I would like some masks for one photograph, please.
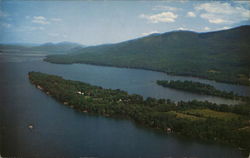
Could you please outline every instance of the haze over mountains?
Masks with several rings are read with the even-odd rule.
[[[46,43],[39,45],[40,44],[24,43],[4,44],[0,44],[0,51],[8,52],[13,53],[13,52],[18,53],[16,52],[25,53],[22,51],[36,53],[52,54],[56,54],[60,53],[61,54],[70,52],[75,51],[79,49],[83,48],[86,46],[77,43],[69,42],[61,42],[57,43]]]
[[[126,67],[140,68],[160,71],[177,75],[185,75],[201,77],[219,81],[234,83],[245,84],[249,85],[250,71],[250,26],[246,25],[231,29],[205,33],[199,33],[188,31],[176,31],[159,34],[154,34],[144,37],[115,44],[100,45],[83,48],[66,55],[53,55],[49,56],[44,60],[55,63],[63,63],[67,64],[74,63],[84,63],[113,66]]]

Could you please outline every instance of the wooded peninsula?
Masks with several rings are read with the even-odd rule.
[[[238,100],[249,101],[250,99],[249,97],[245,96],[240,96],[233,92],[222,91],[217,89],[213,86],[208,84],[198,82],[190,81],[184,81],[176,80],[178,81],[173,80],[167,81],[169,80],[157,80],[157,84],[162,86],[165,87],[181,90],[199,94],[203,94],[208,95],[221,97],[231,99]]]
[[[77,81],[66,80],[61,77],[37,72],[29,72],[28,75],[31,83],[35,85],[36,87],[63,104],[82,112],[87,112],[93,114],[97,114],[108,117],[115,117],[126,118],[144,126],[161,130],[173,134],[209,141],[215,141],[220,143],[227,144],[240,148],[244,154],[248,154],[250,150],[250,107],[246,104],[230,106],[226,105],[219,105],[212,103],[206,101],[202,102],[194,100],[189,102],[185,102],[181,101],[177,103],[173,102],[170,100],[150,98],[144,99],[142,96],[134,94],[129,94],[126,92],[118,89],[114,90],[110,89],[104,89],[100,87]]]

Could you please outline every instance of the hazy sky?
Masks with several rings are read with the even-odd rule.
[[[250,24],[250,2],[244,1],[220,1],[216,2],[212,1],[181,1],[177,2],[171,1],[85,1],[37,1],[15,1],[17,0],[8,1],[0,0],[0,42],[12,42],[35,43],[55,42],[66,41],[77,42],[86,45],[94,45],[106,43],[113,43],[140,37],[153,33],[161,33],[176,30],[190,30],[198,32],[204,32],[230,28],[244,24]]]

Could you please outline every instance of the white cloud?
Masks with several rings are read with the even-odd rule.
[[[153,31],[142,33],[143,36],[145,36],[156,33],[160,33],[156,30],[154,31]]]
[[[221,29],[229,29],[231,27],[225,26]]]
[[[227,26],[225,26],[221,28],[216,29],[219,30],[226,30],[231,28]]]
[[[213,19],[209,19],[209,22],[212,23],[218,24],[223,23],[231,23],[231,21],[224,20],[222,19],[217,18]]]
[[[208,27],[204,27],[204,28],[205,31],[209,31],[211,29]]]
[[[185,27],[180,27],[176,29],[178,30],[182,30],[191,31],[195,31],[195,30]]]
[[[54,22],[61,22],[63,20],[60,18],[51,18],[50,20]]]
[[[37,24],[41,24],[45,25],[50,23],[45,17],[41,16],[34,16],[32,20],[32,22]]]
[[[44,25],[49,24],[53,22],[60,22],[63,20],[60,18],[52,18],[48,19],[43,16],[35,16],[33,17],[32,17],[32,23],[40,24]],[[31,17],[29,16],[24,17],[27,19],[30,19]]]
[[[224,27],[220,27],[215,29],[213,29],[213,31],[217,31],[230,29],[232,27],[225,26]]]
[[[184,27],[180,27],[176,30],[188,30],[188,29]]]
[[[182,10],[179,8],[177,8],[169,6],[154,6],[152,10],[164,10],[173,11]]]
[[[178,16],[178,15],[171,12],[162,12],[162,13],[150,15],[142,14],[141,13],[140,18],[148,19],[147,20],[152,23],[167,22],[167,23],[171,22],[175,22],[175,20]]]
[[[201,14],[200,17],[206,19],[211,23],[217,24],[224,23],[231,23],[233,22],[229,20],[225,20],[225,18],[223,19],[213,14],[208,14],[210,13],[206,14]]]
[[[232,10],[230,10],[225,9],[224,11],[224,8],[220,8],[223,6],[224,7],[229,5],[226,3],[214,2],[210,2],[212,3],[204,3],[196,6],[195,9],[198,10],[205,10],[206,12],[213,13],[229,13],[227,12]]]
[[[196,17],[196,14],[195,13],[190,11],[191,12],[187,12],[187,17]]]
[[[200,15],[200,17],[207,20],[211,23],[220,24],[231,24],[250,19],[250,10],[249,10],[245,8],[241,5],[233,5],[232,3],[222,2],[210,2],[201,4],[195,6],[195,10],[198,11],[202,12]]]
[[[179,30],[184,31],[182,30],[187,31],[197,31],[197,30],[190,28],[184,27],[186,26],[182,26],[178,28],[175,30]]]

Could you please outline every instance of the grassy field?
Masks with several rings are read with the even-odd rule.
[[[195,121],[200,120],[205,118],[198,117],[194,115],[191,115],[187,113],[183,113],[175,111],[168,111],[170,112],[166,112],[168,113],[166,114],[173,115],[177,118],[182,119],[186,119],[191,121]]]
[[[219,119],[227,121],[228,120],[238,119],[241,117],[238,115],[233,113],[227,112],[221,112],[208,109],[190,109],[192,110],[187,110],[182,112],[187,115],[199,117],[206,118],[212,118]]]

